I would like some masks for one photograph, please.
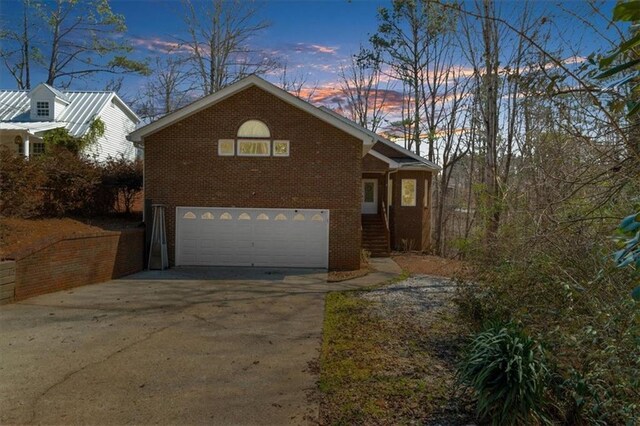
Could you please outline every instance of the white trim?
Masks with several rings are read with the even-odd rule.
[[[362,178],[362,188],[361,211],[362,214],[378,214],[379,195],[378,192],[378,179],[372,178]],[[366,183],[373,183],[373,201],[368,202],[364,199],[366,195],[364,189]]]
[[[100,116],[105,109],[106,109],[109,104],[118,103],[121,110],[137,125],[141,120],[139,116],[114,92],[112,92],[112,96],[105,104],[102,108],[95,116]]]
[[[426,165],[420,164],[409,164],[407,165],[401,165],[400,170],[407,171],[424,171],[426,170],[430,171],[434,171],[433,169]]]
[[[23,141],[23,151],[22,155],[28,158],[29,156],[30,158],[30,146],[29,133],[27,133],[24,138]]]
[[[371,147],[375,141],[364,129],[357,129],[323,110],[316,107],[292,95],[255,75],[251,75],[210,95],[204,97],[184,107],[130,133],[128,139],[134,142],[140,142],[146,137],[182,119],[194,114],[252,86],[255,86],[308,113],[362,141],[364,145]]]
[[[290,155],[290,141],[288,140],[273,140],[272,145],[272,155],[275,157],[289,157]],[[280,154],[276,153],[275,147],[276,143],[285,143],[287,147],[286,153],[284,154]]]
[[[385,145],[397,150],[407,156],[415,159],[426,166],[433,170],[437,171],[441,170],[441,167],[430,161],[395,143],[384,138],[380,137],[378,141]]]

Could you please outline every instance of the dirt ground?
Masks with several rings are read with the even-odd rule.
[[[98,232],[104,230],[115,230],[139,226],[141,217],[137,216],[122,217],[94,218],[89,219],[55,218],[26,219],[10,217],[0,217],[0,258],[10,258],[13,253],[27,249],[43,241],[64,236],[76,235],[85,233]]]
[[[451,278],[463,276],[467,273],[467,265],[461,260],[443,258],[437,256],[425,255],[414,253],[402,253],[396,252],[392,254],[392,259],[405,271],[413,275],[427,275]]]

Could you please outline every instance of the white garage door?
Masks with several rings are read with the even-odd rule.
[[[176,265],[248,266],[301,267],[328,268],[329,210],[291,209],[249,209],[227,208],[176,207]]]

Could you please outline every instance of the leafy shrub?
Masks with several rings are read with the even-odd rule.
[[[520,329],[512,324],[495,323],[477,335],[470,344],[460,364],[458,372],[460,383],[473,389],[476,393],[478,400],[477,409],[479,417],[490,420],[495,425],[512,424],[529,424],[534,419],[540,419],[544,392],[549,374],[546,364],[544,350]]]
[[[35,216],[92,215],[101,215],[113,213],[121,203],[128,214],[135,197],[142,187],[142,164],[138,161],[133,162],[123,158],[111,159],[104,163],[97,163],[63,148],[54,146],[48,148],[46,154],[38,157],[25,158],[7,149],[0,150],[0,213],[9,216],[31,217]]]
[[[77,156],[86,148],[96,143],[99,138],[105,134],[105,127],[104,123],[101,119],[97,118],[92,121],[86,134],[82,137],[75,137],[69,134],[68,130],[64,128],[59,128],[46,131],[43,136],[43,140],[47,149],[51,149],[55,150],[60,149],[64,149],[72,153]]]
[[[637,396],[640,392],[640,338],[640,308],[628,294],[638,285],[637,271],[632,268],[618,268],[611,258],[616,244],[610,237],[616,221],[599,223],[580,221],[570,226],[564,225],[538,236],[527,227],[529,222],[518,223],[511,217],[497,243],[492,246],[488,255],[476,246],[477,257],[473,258],[475,281],[461,286],[456,301],[464,318],[478,329],[489,317],[524,324],[529,335],[545,345],[548,362],[554,380],[545,401],[545,413],[555,421],[572,424],[638,424],[640,411]],[[617,211],[613,205],[606,214],[618,218],[629,211],[629,205],[623,202]]]
[[[21,156],[16,154],[5,147],[0,147],[0,214],[28,217],[40,214],[43,196],[42,187],[46,182],[47,178],[46,175],[36,162],[30,161]]]
[[[48,216],[61,216],[71,213],[83,214],[90,211],[96,187],[100,184],[100,175],[99,171],[94,163],[65,149],[54,149],[52,153],[32,160],[38,163],[47,177],[43,190],[44,195],[41,208],[41,214]]]
[[[622,247],[614,253],[614,260],[618,267],[627,267],[634,268],[637,275],[640,275],[640,211],[635,213],[624,218],[618,227],[617,232],[619,233],[618,244]],[[635,300],[640,301],[640,285],[633,290],[632,295]]]
[[[142,190],[143,184],[143,169],[142,162],[138,160],[131,161],[121,156],[114,158],[109,158],[105,163],[101,165],[102,171],[102,183],[105,188],[109,189],[115,199],[115,203],[118,207],[117,210],[130,213],[137,194]],[[120,208],[120,203],[124,209]]]

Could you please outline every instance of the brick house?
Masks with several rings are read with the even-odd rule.
[[[150,202],[166,205],[166,229],[170,263],[174,265],[211,265],[317,267],[333,270],[359,269],[361,249],[369,249],[374,256],[388,256],[390,248],[428,249],[430,240],[430,192],[432,176],[439,168],[434,164],[324,108],[317,108],[255,76],[251,76],[130,133],[129,139],[144,148],[145,195]]]

